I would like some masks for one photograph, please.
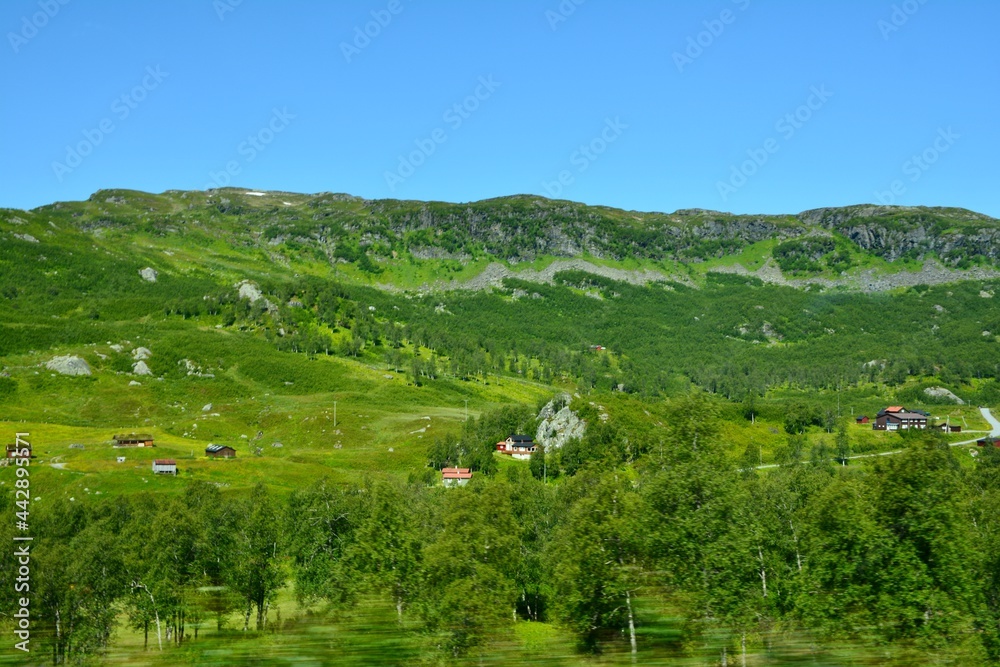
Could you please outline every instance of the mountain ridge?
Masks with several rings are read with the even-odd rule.
[[[204,191],[169,190],[159,194],[117,189],[99,190],[82,202],[57,202],[26,211],[0,208],[0,220],[16,240],[24,240],[28,219],[36,219],[48,235],[60,224],[91,235],[113,234],[125,241],[136,234],[163,239],[176,235],[207,238],[246,251],[263,252],[274,263],[290,266],[297,261],[318,261],[334,269],[348,264],[357,268],[353,278],[387,289],[451,290],[485,288],[510,277],[549,283],[561,266],[635,284],[666,281],[694,284],[707,272],[735,273],[775,284],[876,291],[908,286],[995,277],[1000,254],[1000,220],[964,208],[860,205],[815,208],[795,214],[737,214],[693,208],[668,213],[631,211],[521,194],[463,203],[387,199],[371,200],[344,193],[298,193],[224,188]],[[396,274],[429,263],[450,267],[446,278],[399,281]]]

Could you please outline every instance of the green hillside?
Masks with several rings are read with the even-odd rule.
[[[749,664],[912,664],[917,654],[944,664],[995,664],[1000,656],[996,520],[987,509],[998,490],[993,451],[966,444],[991,430],[977,406],[1000,406],[999,221],[961,209],[853,207],[779,216],[740,216],[708,211],[641,213],[521,196],[458,205],[225,189],[153,194],[114,190],[29,211],[0,209],[0,422],[6,441],[29,432],[37,645],[44,656],[110,664],[318,664],[387,663],[614,664],[631,662],[632,630],[643,664],[699,664],[747,650]],[[515,432],[535,433],[541,408],[555,397],[586,425],[586,434],[521,463],[494,453],[495,442]],[[962,434],[880,433],[853,421],[893,403],[928,412],[932,424],[962,424]],[[21,474],[14,463],[0,469],[0,511],[14,518]],[[464,489],[442,489],[440,467],[471,467],[474,481]],[[112,449],[113,434],[149,432],[155,449]],[[204,448],[213,442],[236,448],[236,460],[209,460]],[[13,629],[16,598],[0,599],[0,627]],[[153,458],[176,459],[177,477],[152,475]],[[152,633],[156,619],[172,633],[162,654]],[[4,518],[2,536],[11,544],[15,521]]]

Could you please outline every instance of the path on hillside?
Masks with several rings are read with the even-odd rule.
[[[980,407],[980,411],[982,415],[991,426],[991,430],[988,435],[983,437],[997,438],[1000,437],[1000,422],[991,413],[990,408]],[[975,439],[954,443],[950,446],[958,446],[976,443],[980,438]]]
[[[1000,438],[1000,422],[992,414],[989,408],[979,407],[980,411],[985,420],[990,424],[991,428],[989,435],[983,437]],[[859,455],[848,457],[848,460],[853,460],[896,455],[905,451],[901,449],[892,451],[872,454]],[[952,443],[951,447],[973,444],[977,442],[979,438]],[[781,464],[768,464],[759,466],[756,469],[767,469],[779,467]]]

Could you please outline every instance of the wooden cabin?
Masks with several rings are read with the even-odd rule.
[[[130,433],[128,434],[117,434],[113,436],[113,445],[115,448],[134,447],[155,447],[153,436],[149,434]]]
[[[206,456],[210,458],[223,458],[227,459],[236,458],[236,450],[233,448],[228,446],[215,444],[211,444],[205,448]]]

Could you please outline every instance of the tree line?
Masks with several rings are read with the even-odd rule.
[[[778,469],[759,471],[753,459],[728,455],[714,401],[699,394],[673,399],[655,442],[612,418],[581,444],[587,454],[549,453],[561,474],[538,478],[533,464],[485,462],[466,488],[444,489],[435,475],[414,471],[408,480],[375,477],[350,486],[320,481],[282,497],[260,484],[246,494],[224,493],[207,483],[193,484],[178,496],[138,494],[90,504],[54,499],[37,511],[32,580],[38,638],[57,664],[102,653],[124,623],[145,633],[150,651],[194,641],[206,625],[247,633],[281,631],[275,603],[279,591],[288,586],[300,603],[317,608],[348,609],[373,596],[388,601],[401,621],[400,632],[419,632],[442,657],[484,656],[520,622],[550,622],[573,634],[582,653],[613,651],[653,656],[696,656],[715,661],[772,651],[790,631],[804,632],[818,646],[847,643],[863,653],[873,647],[902,664],[915,653],[958,665],[995,664],[1000,660],[1000,522],[994,508],[1000,496],[1000,449],[984,449],[973,465],[960,465],[956,452],[930,433],[909,438],[904,453],[862,465],[837,465],[828,452],[791,448]],[[517,427],[532,411],[512,407],[475,420],[436,454],[485,457],[500,428]],[[1,611],[9,617],[15,600],[4,591]]]

